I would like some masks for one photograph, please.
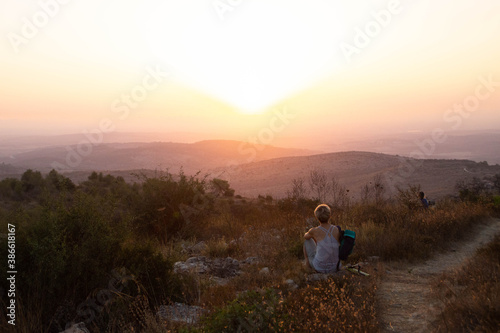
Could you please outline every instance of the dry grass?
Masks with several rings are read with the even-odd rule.
[[[497,236],[492,243],[477,251],[476,256],[461,269],[453,274],[444,274],[435,284],[435,291],[445,306],[439,320],[435,323],[435,332],[498,332],[500,325],[500,236]]]
[[[246,292],[224,307],[216,309],[212,314],[205,318],[204,325],[199,330],[205,332],[304,332],[308,331],[323,332],[339,331],[346,332],[378,332],[374,297],[376,289],[375,278],[365,279],[352,276],[344,276],[306,286],[294,292],[289,292],[278,287],[274,288],[261,289],[257,292]]]
[[[260,259],[257,265],[244,268],[243,274],[233,279],[225,286],[208,286],[202,291],[201,305],[219,314],[232,309],[239,293],[246,290],[284,290],[283,283],[285,279],[293,279],[300,287],[297,291],[279,294],[280,308],[265,316],[266,330],[303,331],[309,328],[322,331],[341,324],[345,331],[376,331],[377,324],[375,311],[373,307],[376,284],[376,276],[372,279],[351,277],[340,282],[334,280],[311,285],[305,283],[308,272],[302,265],[302,235],[306,228],[305,217],[279,211],[276,207],[269,206],[263,209],[246,207],[245,216],[233,215],[230,219],[240,224],[238,233],[232,235],[238,246],[238,251],[230,253],[240,260],[250,256],[256,256]],[[487,211],[478,205],[456,203],[443,205],[431,211],[421,211],[411,212],[406,209],[392,206],[375,207],[364,205],[356,205],[336,215],[334,223],[355,230],[358,238],[355,252],[350,259],[353,263],[371,256],[380,256],[384,261],[399,260],[420,261],[428,258],[445,247],[452,241],[463,238],[471,227],[487,215]],[[220,236],[204,234],[204,237],[212,237],[208,242],[211,255],[227,256],[228,233]],[[249,313],[236,311],[241,318],[235,321],[251,318]],[[217,226],[226,224],[228,219],[227,215],[217,222]],[[269,274],[262,275],[259,271],[264,267],[270,268]],[[234,321],[234,313],[226,315]],[[279,319],[289,326],[280,325]],[[206,327],[210,327],[209,322],[205,322]],[[265,329],[259,325],[259,330]]]
[[[414,262],[428,259],[434,254],[444,250],[451,242],[463,239],[474,226],[488,216],[489,211],[479,204],[449,203],[428,211],[417,211],[411,212],[404,208],[394,206],[376,207],[357,205],[348,212],[339,217],[339,224],[345,228],[351,228],[357,232],[356,252],[352,256],[353,261],[364,259],[368,256],[377,256],[386,261],[396,261],[400,260]]]
[[[232,211],[223,216],[221,221],[211,218],[216,227],[208,224],[207,229],[215,230],[227,224],[229,219],[240,225],[230,233],[234,238],[230,239],[228,233],[196,235],[199,239],[208,238],[208,252],[213,256],[232,256],[242,260],[251,255],[259,258],[259,264],[243,268],[243,274],[233,279],[225,286],[207,286],[201,292],[200,304],[220,317],[210,317],[218,323],[222,322],[233,330],[238,328],[242,321],[247,322],[251,315],[243,310],[234,310],[237,295],[246,290],[278,290],[285,291],[278,296],[279,309],[265,315],[265,327],[259,326],[258,331],[303,331],[308,330],[327,331],[333,327],[342,327],[344,331],[377,331],[376,313],[373,306],[377,278],[364,278],[350,277],[344,280],[332,280],[307,286],[305,281],[309,273],[302,265],[302,236],[306,228],[305,217],[291,213],[284,213],[274,206],[260,207],[260,206],[241,208],[245,214],[239,215],[240,211]],[[390,205],[379,207],[355,205],[348,210],[337,213],[333,222],[357,232],[357,241],[354,253],[349,260],[353,263],[371,256],[380,256],[383,261],[401,260],[420,261],[427,259],[453,241],[464,237],[473,225],[484,218],[488,212],[480,205],[456,203],[447,204],[430,211],[411,211]],[[285,279],[293,279],[300,287],[297,291],[287,292],[283,285]],[[227,252],[228,245],[233,239],[237,245],[237,251]],[[197,329],[212,331],[210,321],[205,321],[204,326]],[[270,269],[269,275],[259,273],[264,266]],[[228,318],[221,316],[223,312]]]
[[[346,276],[345,278],[334,280],[334,279],[308,286],[289,297],[285,303],[282,311],[289,320],[283,324],[284,331],[301,332],[309,331],[324,332],[338,331],[345,332],[378,332],[375,308],[375,302],[376,282],[374,278],[361,278],[353,276]]]
[[[226,241],[225,237],[219,238],[211,239],[206,242],[206,248],[202,252],[202,254],[207,256],[216,258],[219,257],[230,257],[236,255],[239,251],[238,243],[237,245],[236,241],[230,242]]]
[[[140,332],[195,331],[221,332],[220,327],[227,327],[227,332],[236,331],[239,327],[244,331],[316,331],[377,332],[378,326],[374,303],[377,280],[375,271],[370,278],[349,276],[312,284],[305,284],[309,272],[302,265],[303,256],[302,251],[303,235],[306,230],[306,217],[291,211],[283,211],[276,204],[240,203],[233,205],[225,203],[217,207],[218,215],[210,215],[199,228],[193,227],[191,240],[174,239],[158,247],[164,256],[178,260],[185,260],[188,256],[182,250],[181,243],[192,245],[203,240],[208,247],[200,254],[212,257],[231,257],[242,260],[248,257],[258,257],[258,264],[243,267],[243,273],[221,287],[210,282],[208,277],[185,274],[180,285],[186,303],[205,307],[211,314],[197,327],[188,327],[177,324],[157,321],[154,315],[157,305],[167,304],[170,300],[158,300],[158,304],[143,304],[136,300],[125,302],[124,309],[134,316],[117,317],[109,322],[109,332],[117,332],[123,329]],[[353,263],[377,255],[384,261],[400,260],[417,261],[426,259],[443,248],[450,242],[464,237],[473,225],[487,215],[487,211],[483,206],[455,203],[441,206],[431,211],[410,212],[406,209],[390,205],[378,207],[366,205],[354,205],[347,209],[335,212],[333,223],[356,231],[357,239],[354,253],[349,260]],[[481,298],[488,292],[497,294],[496,303],[488,305],[498,307],[498,284],[486,286],[478,291]],[[478,300],[473,302],[464,298],[460,303],[464,310],[472,311],[481,304]],[[299,285],[299,289],[292,291],[287,289],[284,284],[285,279],[292,279]],[[452,316],[458,305],[454,305],[445,315],[447,323],[454,320]],[[246,298],[242,296],[247,290],[261,291]],[[485,279],[493,273],[475,273],[472,278],[482,274]],[[269,268],[269,274],[263,274],[259,271],[265,267]],[[483,266],[492,261],[484,258]],[[498,282],[498,265],[495,277]],[[240,326],[244,322],[247,328]]]

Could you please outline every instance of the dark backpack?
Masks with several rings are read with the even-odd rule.
[[[353,247],[354,249],[356,235],[354,231],[350,230],[345,230],[343,231],[340,226],[336,226],[339,230],[340,234],[339,259],[339,260],[337,264],[337,271],[339,270],[340,260],[347,260],[348,256],[353,252]]]

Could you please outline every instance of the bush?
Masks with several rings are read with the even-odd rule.
[[[35,210],[36,218],[29,218],[30,211],[21,210],[11,217],[9,222],[17,226],[16,253],[17,266],[22,267],[22,274],[18,275],[19,294],[28,310],[33,312],[42,311],[42,317],[46,321],[50,320],[58,305],[65,300],[83,300],[92,290],[105,283],[109,269],[113,267],[116,254],[119,250],[119,233],[109,227],[105,211],[96,209],[102,204],[97,199],[83,195],[76,198],[72,206],[68,207],[61,201],[54,202],[49,206],[43,206]],[[31,309],[31,305],[38,308]]]
[[[350,277],[328,280],[308,286],[293,293],[285,294],[276,289],[269,288],[261,292],[251,291],[244,293],[224,307],[217,310],[205,319],[203,325],[203,331],[210,332],[296,332],[317,331],[321,332],[334,331],[377,331],[377,323],[375,313],[375,281],[371,279],[358,279]]]
[[[6,178],[0,182],[0,198],[3,198],[4,200],[21,201],[25,198],[21,181],[17,179],[13,178]]]
[[[20,306],[31,316],[31,321],[41,317],[40,327],[49,327],[49,322],[56,331],[63,329],[67,321],[77,318],[78,305],[101,289],[108,288],[111,273],[115,268],[124,267],[147,292],[152,304],[170,300],[179,300],[183,297],[179,280],[173,275],[172,264],[160,255],[153,244],[131,242],[126,217],[120,217],[121,224],[111,223],[116,217],[112,202],[80,192],[72,198],[62,196],[57,200],[29,210],[22,208],[7,215],[8,221],[17,226],[16,243],[16,265],[22,269],[22,274],[17,275],[18,298]],[[57,312],[62,308],[71,315],[64,317],[64,321],[57,321]],[[1,271],[1,287],[6,290],[6,271]],[[7,247],[2,239],[0,246],[0,253],[6,257]],[[97,316],[96,323],[106,324],[103,318]],[[6,224],[2,223],[2,228],[6,230]]]
[[[205,194],[205,180],[199,180],[194,176],[188,177],[181,171],[178,177],[180,179],[175,180],[173,175],[168,173],[154,178],[143,177],[144,182],[138,198],[134,204],[133,209],[137,217],[134,224],[137,231],[148,238],[153,237],[164,243],[168,240],[185,232],[190,233],[205,214],[213,205],[213,201],[211,197]]]
[[[254,291],[249,291],[244,293],[224,307],[217,310],[205,319],[203,323],[204,324],[203,331],[216,333],[223,332],[276,332],[280,331],[276,323],[275,312],[282,301],[281,295],[275,290],[268,288],[265,292],[261,293]]]
[[[476,177],[474,177],[468,181],[462,180],[458,182],[455,187],[459,193],[459,196],[462,201],[471,202],[478,202],[484,200],[488,196],[488,192],[484,181]]]
[[[353,276],[347,276],[344,278],[330,279],[299,290],[286,299],[278,311],[277,321],[275,325],[279,325],[280,331],[287,332],[372,332],[378,331],[375,306],[376,281],[372,278],[360,278]]]
[[[408,210],[413,211],[421,208],[422,204],[419,198],[419,194],[421,191],[420,185],[408,185],[408,189],[402,189],[397,187],[398,194],[397,195],[397,201],[403,206],[408,208]]]

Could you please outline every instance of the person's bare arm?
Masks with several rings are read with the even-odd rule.
[[[312,228],[308,231],[308,232],[304,234],[304,238],[307,240],[314,238],[314,230],[316,229]]]
[[[337,227],[335,226],[333,231],[332,234],[339,243],[340,241],[340,233]]]

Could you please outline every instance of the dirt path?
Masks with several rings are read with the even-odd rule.
[[[480,247],[490,242],[496,234],[500,233],[500,219],[494,219],[488,224],[480,227],[474,238],[466,243],[456,244],[450,252],[444,253],[425,263],[417,266],[400,266],[395,269],[387,269],[387,273],[380,286],[377,294],[380,308],[380,320],[382,324],[382,332],[432,332],[431,322],[441,311],[439,302],[431,297],[430,283],[432,279],[445,271],[449,271],[457,268]]]

